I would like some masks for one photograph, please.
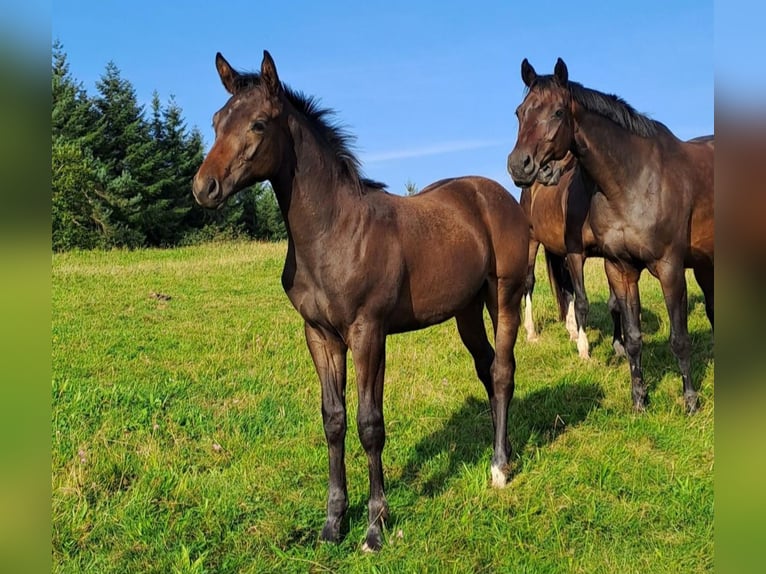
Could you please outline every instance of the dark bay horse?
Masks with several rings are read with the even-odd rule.
[[[558,58],[553,75],[539,76],[525,58],[520,73],[528,91],[517,111],[519,130],[516,144],[507,161],[514,182],[521,187],[531,185],[541,168],[571,152],[598,186],[590,205],[590,225],[604,255],[607,277],[618,301],[623,321],[623,333],[630,366],[634,409],[641,411],[647,406],[647,393],[641,363],[640,304],[637,281],[644,267],[659,279],[670,318],[670,346],[680,366],[686,409],[691,413],[698,409],[698,395],[690,374],[690,343],[687,321],[687,290],[684,269],[691,267],[704,294],[707,317],[713,325],[714,203],[714,147],[712,141],[682,142],[666,126],[639,113],[619,97],[605,94],[570,81],[565,63]]]
[[[213,117],[216,139],[193,181],[193,194],[202,207],[215,208],[236,192],[259,181],[270,180],[286,225],[289,246],[281,281],[290,301],[304,319],[306,341],[321,383],[322,413],[329,454],[329,484],[326,521],[320,538],[337,542],[348,503],[345,463],[347,352],[350,348],[357,375],[359,437],[369,459],[369,524],[363,549],[376,550],[381,547],[383,522],[388,516],[381,456],[385,440],[383,401],[386,335],[418,329],[455,317],[460,337],[474,359],[475,369],[488,394],[494,430],[494,452],[491,464],[492,486],[504,486],[510,449],[507,433],[508,407],[514,391],[514,347],[518,331],[528,249],[528,221],[516,200],[500,184],[478,176],[439,180],[411,198],[388,194],[381,185],[363,178],[345,132],[327,121],[329,110],[318,107],[316,101],[290,89],[279,80],[273,58],[265,51],[260,73],[244,74],[235,71],[219,53],[215,58],[218,75],[231,97]],[[482,318],[485,304],[494,327],[495,351],[489,343]]]
[[[565,320],[571,339],[576,340],[579,355],[583,358],[589,358],[589,345],[585,330],[589,307],[584,281],[584,264],[587,257],[602,257],[589,222],[589,210],[591,198],[595,192],[593,181],[587,175],[570,152],[562,160],[549,162],[538,174],[531,186],[522,188],[520,202],[531,223],[527,284],[525,292],[525,314],[524,323],[528,340],[535,341],[537,337],[532,314],[532,294],[535,282],[534,272],[537,254],[540,243],[544,248],[549,281],[557,301],[560,320]],[[624,355],[619,308],[611,288],[608,303],[614,325],[613,346],[617,355]]]

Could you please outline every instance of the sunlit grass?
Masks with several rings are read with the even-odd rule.
[[[352,367],[349,372],[347,459],[350,500],[347,534],[340,545],[319,544],[317,538],[323,522],[327,479],[325,441],[321,423],[319,384],[303,339],[301,319],[285,297],[279,282],[286,244],[225,243],[173,250],[71,253],[53,256],[53,380],[52,463],[54,572],[452,572],[695,572],[713,570],[713,341],[699,290],[689,274],[694,377],[700,386],[701,411],[693,417],[684,415],[679,372],[668,346],[668,320],[657,281],[647,275],[642,281],[645,374],[650,386],[651,407],[643,416],[632,413],[627,363],[613,357],[605,280],[599,259],[586,264],[586,282],[591,302],[590,338],[592,359],[582,362],[563,325],[554,321],[554,307],[541,260],[535,302],[540,342],[527,344],[522,331],[516,349],[518,370],[509,431],[513,449],[512,480],[502,492],[489,488],[491,425],[486,397],[452,321],[426,330],[389,338],[385,410],[388,435],[384,458],[390,514],[383,552],[369,557],[358,550],[366,529],[367,464],[355,430],[356,397]]]

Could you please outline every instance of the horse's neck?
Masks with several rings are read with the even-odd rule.
[[[291,122],[292,142],[292,149],[288,149],[283,159],[281,170],[271,181],[286,227],[289,239],[299,251],[316,245],[338,228],[338,219],[355,199],[349,183],[338,180],[328,168],[328,162],[335,161],[329,152],[318,147],[315,137],[306,128]],[[299,134],[295,130],[302,130]]]
[[[639,179],[643,165],[638,156],[650,144],[648,140],[636,136],[607,118],[578,106],[575,115],[576,124],[574,152],[581,166],[587,173],[585,180],[591,179],[608,198],[615,198],[622,195],[623,191],[631,188],[632,184]]]

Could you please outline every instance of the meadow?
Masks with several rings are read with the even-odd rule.
[[[367,524],[367,463],[356,433],[356,397],[353,366],[349,369],[347,463],[350,502],[345,539],[339,545],[320,544],[327,484],[327,453],[320,412],[320,387],[304,340],[301,320],[281,289],[280,276],[287,244],[233,242],[174,249],[53,254],[52,262],[52,481],[53,571],[57,573],[409,572],[704,572],[713,570],[714,371],[713,339],[699,288],[688,273],[693,376],[700,388],[701,411],[691,417],[684,414],[679,370],[668,344],[669,323],[658,282],[646,272],[641,281],[644,374],[650,386],[650,406],[644,415],[632,412],[627,362],[613,355],[606,283],[600,259],[586,262],[586,283],[591,304],[590,324],[591,360],[581,361],[563,325],[557,321],[543,261],[539,260],[535,303],[540,342],[527,343],[522,327],[516,349],[516,391],[510,410],[511,478],[505,490],[490,489],[491,423],[486,395],[452,321],[425,330],[388,338],[385,407],[387,441],[383,456],[390,514],[383,551],[372,555],[360,551]]]

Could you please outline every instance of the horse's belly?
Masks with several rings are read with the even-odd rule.
[[[488,275],[486,254],[472,250],[469,254],[457,255],[453,258],[435,258],[429,262],[422,261],[417,267],[410,266],[402,284],[395,310],[390,319],[391,329],[398,332],[416,329],[439,323],[448,319],[467,306],[476,298],[486,281]]]

